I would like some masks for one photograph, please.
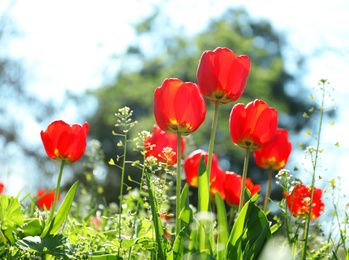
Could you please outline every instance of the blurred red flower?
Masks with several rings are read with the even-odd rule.
[[[211,181],[210,182],[210,195],[212,200],[215,201],[215,193],[219,193],[223,200],[225,200],[226,196],[225,192],[225,188],[224,188],[226,180],[226,172],[220,168],[218,167],[219,168],[215,171],[212,171],[210,177]]]
[[[151,136],[146,138],[145,141],[146,158],[151,156],[156,157],[158,161],[166,163],[170,166],[176,165],[177,161],[177,156],[173,153],[177,153],[177,134],[167,133],[163,131],[155,124],[153,127],[153,132]],[[182,156],[185,149],[185,139],[181,136],[181,154]],[[168,154],[164,153],[164,148],[168,147],[172,149],[172,153]]]
[[[311,185],[298,184],[291,190],[287,196],[287,198],[284,192],[284,198],[286,197],[287,205],[289,209],[295,217],[305,218],[309,212],[309,209],[311,197]],[[324,211],[324,204],[322,201],[322,190],[314,187],[313,201],[311,214],[310,219],[312,221],[319,217]]]
[[[208,152],[200,149],[194,151],[190,154],[184,159],[183,167],[185,172],[186,178],[187,181],[189,185],[194,187],[198,187],[198,171],[201,158],[204,156],[206,166],[207,166]],[[219,169],[218,163],[218,159],[217,155],[213,153],[212,156],[211,170],[210,181],[211,183],[212,179],[216,176],[216,173]]]
[[[271,168],[275,170],[279,170],[283,168],[286,164],[292,150],[292,145],[288,138],[288,133],[286,129],[277,129],[274,138],[271,143],[264,148],[257,150],[253,152],[254,158],[257,165],[262,168],[267,169]]]
[[[228,204],[231,205],[239,206],[240,200],[242,181],[242,176],[238,175],[237,174],[233,172],[227,171],[226,174],[225,182],[224,186],[225,192],[225,199]],[[245,187],[247,187],[250,192],[252,196],[259,192],[261,188],[260,185],[254,185],[251,180],[250,178],[246,178]]]
[[[218,48],[213,51],[206,51],[202,54],[197,71],[197,79],[199,88],[202,95],[215,103],[217,101],[223,104],[236,101],[242,94],[245,88],[248,75],[250,71],[250,61],[249,57],[245,55],[237,56],[234,52],[227,48]]]
[[[82,126],[75,124],[71,126],[63,121],[59,120],[51,123],[45,131],[41,131],[41,136],[44,147],[48,156],[53,159],[62,160],[73,163],[78,160],[82,157],[85,151],[86,147],[86,139],[88,134],[89,128],[89,124],[85,122]]]
[[[165,79],[161,86],[155,90],[154,99],[154,114],[157,123],[161,130],[171,133],[175,133],[179,132],[186,136],[197,130],[204,120],[206,115],[206,106],[202,97],[196,84],[189,82],[184,83],[178,79]]]
[[[1,181],[0,184],[0,196],[4,190],[5,187],[3,183]]]
[[[44,205],[49,210],[53,204],[55,196],[55,191],[51,191],[46,194],[47,190],[41,189],[39,189],[36,197],[39,198],[37,202],[37,207],[38,205],[39,209],[44,210]],[[60,194],[58,194],[57,201],[61,200],[60,199]]]
[[[235,105],[232,110],[230,116],[229,124],[230,128],[230,132],[231,138],[233,143],[245,149],[249,148],[251,151],[264,148],[271,142],[274,137],[277,127],[278,123],[277,112],[274,108],[270,108],[264,101],[258,100],[256,99],[245,106],[240,103]]]

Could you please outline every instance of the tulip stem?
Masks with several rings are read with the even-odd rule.
[[[180,212],[180,202],[181,182],[181,133],[179,132],[177,132],[177,175],[176,194],[176,237],[177,237],[180,231],[181,227],[181,223],[179,218]]]
[[[243,206],[244,200],[244,194],[245,184],[247,173],[249,157],[250,148],[246,148],[246,151],[244,163],[242,180],[241,187],[240,201],[239,204],[238,212],[239,214]]]
[[[65,164],[65,160],[61,160],[60,172],[59,173],[56,189],[55,194],[54,201],[50,210],[50,212],[48,220],[47,222],[49,226],[54,216],[56,205],[59,193],[60,186],[63,170]]]
[[[269,200],[270,192],[271,188],[271,184],[273,171],[272,167],[269,168],[268,177],[268,181],[267,190],[265,198],[264,207],[263,209],[265,213],[266,213]]]
[[[216,100],[214,112],[213,121],[211,131],[210,141],[209,146],[208,156],[207,163],[207,170],[208,182],[210,179],[211,167],[212,161],[213,151],[215,135],[216,130],[217,126],[218,118],[218,114],[220,102]]]

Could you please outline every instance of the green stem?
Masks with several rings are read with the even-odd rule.
[[[181,133],[179,132],[177,132],[177,176],[176,195],[176,237],[179,233],[181,228],[181,223],[179,218],[180,212],[180,202],[181,182]]]
[[[309,208],[309,212],[307,216],[306,223],[305,232],[305,236],[303,250],[302,260],[306,260],[307,250],[308,237],[309,231],[311,214],[313,201],[314,191],[315,177],[316,171],[317,161],[319,150],[320,142],[320,138],[322,127],[323,117],[324,111],[325,93],[325,89],[326,81],[322,79],[322,98],[322,102],[320,110],[320,119],[318,132],[317,143],[315,154],[315,157],[312,163],[313,167],[312,181],[311,188],[311,196]]]
[[[120,195],[119,200],[120,198],[119,205],[119,240],[121,237],[121,220],[122,210],[123,192],[124,177],[125,169],[126,158],[127,144],[127,131],[124,136],[125,143],[124,146],[123,162],[122,169],[121,184],[120,191]]]
[[[65,164],[65,160],[62,160],[58,179],[56,188],[55,192],[55,196],[53,204],[50,210],[50,213],[47,224],[48,222],[49,226],[53,218],[55,211],[56,206],[59,193],[60,186],[63,170]]]
[[[272,167],[269,168],[268,177],[268,183],[267,190],[265,198],[264,207],[264,212],[266,213],[269,200],[270,193],[271,187],[272,175],[273,171]]]
[[[246,148],[246,152],[245,156],[243,172],[241,188],[240,200],[239,205],[238,212],[239,214],[243,206],[244,198],[245,183],[247,175],[248,163],[249,159],[249,155],[250,149],[248,148]]]
[[[209,147],[207,163],[207,170],[208,182],[210,179],[211,167],[212,161],[213,151],[215,135],[216,130],[217,126],[218,118],[218,114],[220,102],[216,101],[215,106],[213,120],[212,124],[210,140]]]

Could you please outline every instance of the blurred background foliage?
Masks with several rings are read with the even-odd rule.
[[[170,21],[160,8],[155,8],[154,13],[133,26],[137,34],[137,40],[130,45],[126,53],[113,57],[119,60],[122,65],[113,82],[88,93],[97,97],[98,101],[98,110],[87,120],[91,123],[90,137],[101,141],[106,161],[122,152],[116,145],[118,140],[112,135],[112,131],[122,131],[115,128],[116,120],[115,113],[120,107],[129,106],[134,112],[133,118],[140,123],[132,130],[131,139],[136,137],[137,133],[143,130],[152,131],[152,127],[155,123],[153,112],[153,97],[155,89],[167,78],[178,78],[184,81],[197,82],[196,75],[198,63],[202,53],[206,50],[213,50],[218,47],[228,47],[238,55],[246,54],[251,58],[251,70],[244,93],[238,102],[246,104],[255,99],[260,99],[277,109],[279,116],[279,127],[286,128],[291,134],[295,134],[303,127],[306,122],[302,116],[307,107],[305,91],[297,79],[303,74],[300,69],[295,75],[286,72],[283,51],[287,45],[282,36],[276,32],[268,21],[256,21],[242,9],[229,9],[221,16],[211,20],[208,27],[197,35],[185,35],[182,30],[171,25]],[[234,104],[230,103],[220,107],[214,150],[220,160],[220,166],[225,170],[234,171],[241,176],[244,153],[242,149],[233,145],[230,139],[228,123],[230,112]],[[196,149],[208,149],[214,107],[212,101],[206,100],[207,112],[206,119],[200,128],[188,137],[184,157]],[[104,195],[110,200],[115,200],[116,193],[120,178],[116,168],[109,167]],[[256,183],[262,184],[267,178],[267,173],[255,166],[254,161],[250,160],[249,177]],[[134,179],[140,178],[140,172],[134,167],[128,167],[126,172]],[[130,149],[127,160],[134,161],[142,157]],[[297,61],[301,69],[302,60],[300,57]],[[281,193],[272,196],[280,197]]]

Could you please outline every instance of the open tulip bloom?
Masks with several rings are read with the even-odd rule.
[[[234,52],[227,48],[222,48],[218,47],[213,51],[208,50],[203,53],[200,59],[197,71],[197,79],[199,88],[202,95],[206,98],[210,99],[215,104],[208,155],[207,170],[209,177],[211,174],[211,165],[215,135],[218,119],[218,112],[220,104],[224,104],[237,101],[243,93],[250,70],[250,61],[249,57],[245,55],[237,56]]]
[[[283,169],[287,162],[289,157],[292,150],[292,145],[288,138],[288,133],[286,129],[280,129],[277,129],[274,137],[270,144],[265,147],[265,148],[253,151],[253,154],[256,164],[260,167],[264,169],[269,169],[268,179],[268,183],[264,206],[264,210],[266,212],[269,199],[272,178],[272,174],[273,170],[278,170]]]
[[[250,61],[249,57],[245,55],[237,56],[234,52],[227,48],[218,48],[213,51],[206,51],[202,54],[197,71],[197,76],[198,84],[201,94],[215,103],[220,103],[224,104],[234,102],[240,98],[245,88],[250,69]]]
[[[48,156],[54,159],[61,160],[73,163],[78,160],[82,157],[85,151],[86,147],[86,139],[88,134],[89,128],[89,124],[85,122],[82,126],[75,124],[71,126],[63,121],[59,120],[51,123],[45,131],[41,131],[41,136],[44,147]]]
[[[181,133],[181,135],[185,136],[197,130],[204,120],[206,115],[206,106],[196,84],[189,82],[185,82],[185,83],[178,79],[165,79],[162,85],[155,90],[154,99],[154,113],[157,124],[163,131],[171,133]]]
[[[278,125],[278,117],[277,112],[274,108],[270,108],[264,101],[256,99],[245,106],[246,105],[240,103],[235,105],[232,110],[230,116],[229,124],[231,140],[234,144],[246,149],[245,161],[244,162],[243,177],[239,209],[239,213],[242,209],[243,201],[244,187],[247,174],[247,169],[249,156],[249,152],[266,147],[273,139]]]
[[[159,127],[164,131],[170,133],[177,133],[177,151],[181,150],[181,135],[187,136],[197,130],[204,120],[206,115],[206,105],[202,97],[196,84],[189,82],[185,82],[185,83],[178,79],[173,78],[171,79],[165,79],[160,87],[155,90],[154,97],[154,116]],[[177,153],[177,181],[176,194],[177,198],[176,203],[176,235],[178,235],[180,231],[180,222],[179,218],[180,210],[180,197],[181,187],[180,183],[181,179],[181,153]]]
[[[59,190],[64,166],[66,162],[74,163],[82,157],[85,151],[86,147],[86,141],[89,130],[89,124],[86,122],[82,125],[75,124],[71,126],[63,121],[62,120],[58,120],[53,122],[49,125],[45,131],[41,131],[41,138],[46,152],[49,157],[57,160],[61,160],[61,165],[56,188],[54,200],[52,206],[48,220],[48,224],[52,221],[55,210],[56,205],[59,194]]]

